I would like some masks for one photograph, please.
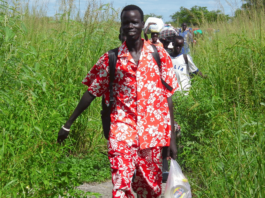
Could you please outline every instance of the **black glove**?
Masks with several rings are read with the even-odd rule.
[[[69,131],[66,131],[62,128],[61,128],[58,134],[57,142],[61,144],[67,137],[69,133]]]

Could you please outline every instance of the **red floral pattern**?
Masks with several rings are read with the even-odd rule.
[[[112,180],[113,185],[112,196],[114,198],[135,198],[131,190],[131,186],[134,191],[143,198],[157,198],[161,195],[162,189],[162,174],[161,167],[162,169],[161,153],[162,147],[157,147],[149,148],[140,150],[138,144],[133,144],[131,147],[126,144],[119,144],[119,148],[114,148],[111,146],[116,144],[118,140],[110,139],[108,147],[109,147],[108,154],[111,166]],[[136,175],[132,184],[131,183],[135,168],[136,168]]]
[[[145,41],[143,47],[138,65],[137,66],[129,52],[125,41],[119,49],[115,74],[115,79],[113,83],[114,104],[111,113],[111,121],[110,138],[117,140],[118,143],[111,146],[118,147],[120,143],[125,143],[131,146],[138,138],[140,149],[144,149],[154,147],[158,147],[169,146],[171,131],[170,115],[167,101],[167,97],[170,97],[178,87],[178,83],[173,70],[171,59],[165,50],[161,47],[157,47],[158,52],[161,60],[161,68],[159,68],[151,53],[153,52],[152,46]],[[93,67],[85,78],[82,83],[88,86],[88,91],[93,95],[98,97],[104,95],[106,104],[109,105],[109,60],[108,53],[105,53]],[[171,92],[163,86],[161,82],[161,78],[173,88]]]

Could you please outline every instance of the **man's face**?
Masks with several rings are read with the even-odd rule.
[[[123,44],[125,40],[126,42],[126,37],[123,32],[121,28],[119,36],[119,39]]]
[[[168,49],[168,47],[171,41],[172,42],[173,41],[173,37],[168,37],[165,39],[160,39],[161,43],[162,42],[164,49]]]
[[[137,10],[131,10],[129,11],[124,11],[121,18],[121,25],[122,31],[127,40],[135,40],[139,39],[140,36],[141,38],[141,32],[144,26],[144,22],[141,19],[141,15],[139,11]]]
[[[181,50],[184,45],[184,40],[180,39],[176,39],[173,44],[174,55],[175,54],[177,55],[180,54]]]
[[[157,42],[159,35],[159,33],[151,33],[151,37],[153,42]]]
[[[188,24],[184,23],[182,25],[182,30],[185,31],[187,27],[187,25]]]

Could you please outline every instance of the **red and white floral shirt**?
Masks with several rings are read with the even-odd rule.
[[[114,101],[111,113],[111,120],[110,137],[109,142],[113,148],[123,145],[132,145],[135,140],[141,149],[162,146],[169,146],[171,133],[171,128],[170,117],[167,98],[171,96],[179,86],[172,65],[171,59],[165,50],[161,47],[157,47],[158,52],[161,60],[161,67],[159,68],[152,55],[153,49],[145,40],[138,65],[136,65],[134,60],[129,52],[125,42],[119,47],[115,75],[115,79],[113,83],[113,89]],[[106,104],[109,105],[109,60],[108,53],[105,53],[93,67],[85,78],[82,83],[88,86],[88,91],[93,95],[98,97],[104,95]],[[161,82],[161,78],[174,89],[170,92]]]

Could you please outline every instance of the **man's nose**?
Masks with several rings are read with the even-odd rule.
[[[129,28],[133,28],[133,23],[129,23]]]

